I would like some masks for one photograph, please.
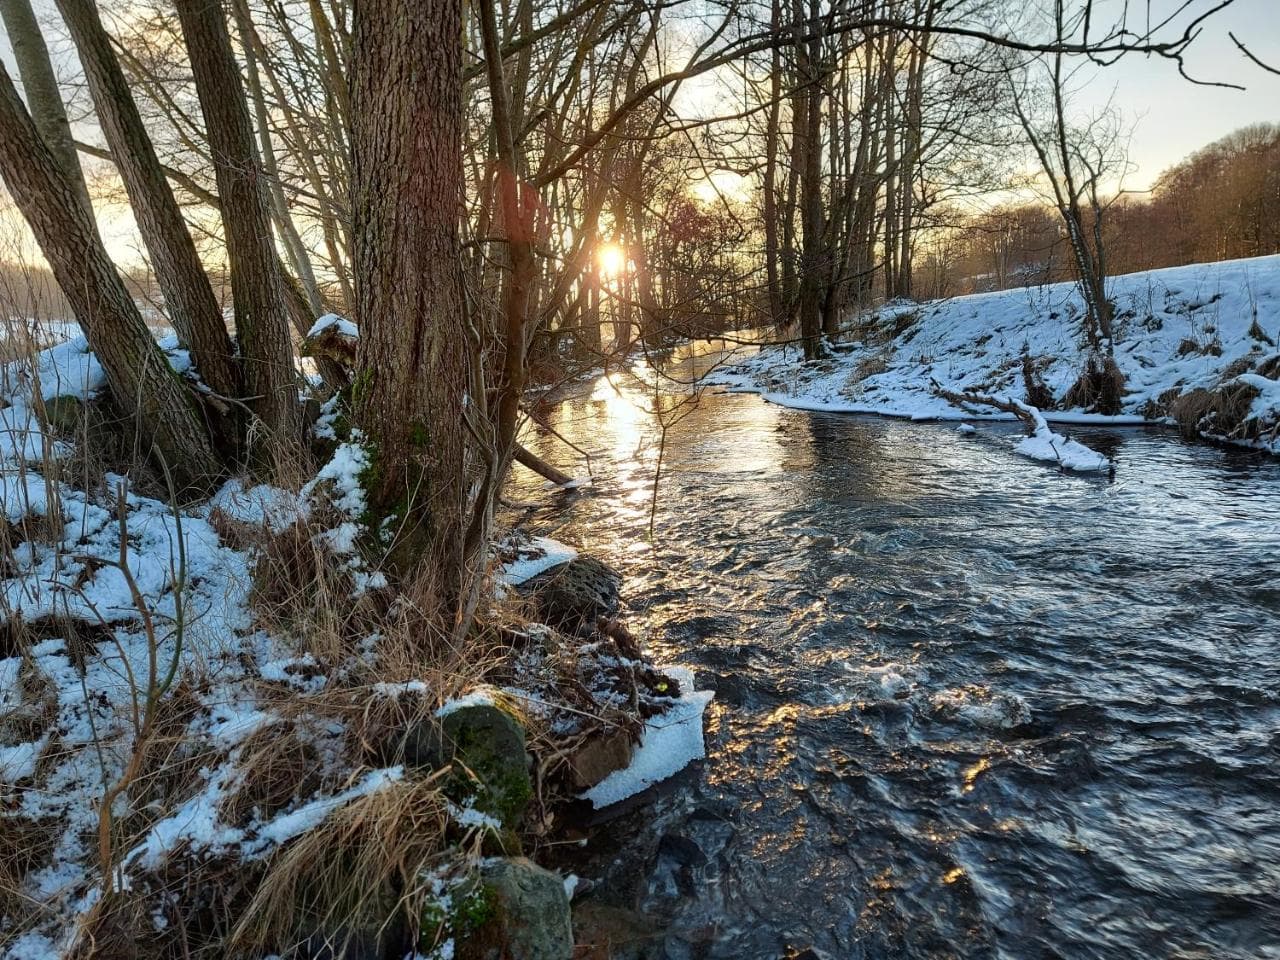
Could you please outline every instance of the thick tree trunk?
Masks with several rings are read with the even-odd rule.
[[[361,0],[354,9],[354,45],[351,77],[353,192],[352,200],[357,319],[361,332],[357,378],[357,417],[377,449],[371,496],[375,510],[397,517],[392,560],[403,569],[418,565],[436,577],[436,614],[460,618],[468,585],[463,543],[468,514],[467,491],[474,464],[468,463],[466,409],[482,400],[469,392],[469,336],[460,259],[459,226],[463,201],[462,0],[434,0],[406,5],[396,0]]]
[[[113,397],[122,410],[136,417],[148,455],[157,450],[182,488],[206,487],[221,471],[220,461],[213,451],[191,395],[168,364],[124,286],[73,186],[67,181],[22,104],[6,71],[0,66],[0,175],[32,230],[51,269],[107,376]]]
[[[129,197],[131,208],[151,258],[170,319],[182,345],[188,348],[203,380],[219,395],[232,398],[241,396],[240,373],[222,313],[132,95],[93,0],[57,0],[78,52],[94,102],[97,116]]]
[[[213,158],[230,269],[238,341],[244,369],[244,385],[250,408],[262,420],[273,448],[257,452],[268,461],[293,455],[301,436],[301,407],[298,401],[296,373],[278,254],[274,245],[262,169],[254,144],[252,126],[221,3],[210,0],[178,0],[177,8]]]
[[[64,105],[50,57],[30,0],[0,0],[0,18],[8,35],[30,113],[43,141],[53,157],[59,169],[92,219],[93,212]]]

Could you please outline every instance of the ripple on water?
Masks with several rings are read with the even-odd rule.
[[[594,857],[575,870],[602,877],[605,894],[643,908],[667,925],[666,957],[772,958],[809,943],[840,958],[1280,958],[1280,464],[1251,455],[1190,445],[1159,432],[1074,430],[1118,461],[1117,481],[1060,475],[1008,455],[999,424],[966,439],[947,426],[788,412],[746,396],[709,396],[668,433],[654,543],[646,542],[656,432],[605,403],[553,412],[551,421],[617,479],[571,501],[557,535],[599,547],[627,574],[626,599],[652,650],[697,668],[699,682],[715,687],[705,765],[598,836]],[[551,440],[530,440],[553,460],[561,455]]]

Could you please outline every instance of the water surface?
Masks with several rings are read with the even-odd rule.
[[[746,395],[704,395],[696,407],[674,406],[673,392],[615,375],[543,410],[547,423],[592,454],[593,491],[529,515],[532,527],[586,547],[624,571],[627,615],[658,659],[689,665],[718,695],[708,713],[708,759],[647,803],[600,827],[584,869],[602,879],[597,896],[649,912],[667,926],[667,957],[772,958],[810,944],[838,958],[1280,958],[1280,463],[1262,456],[1193,445],[1156,431],[1080,429],[1077,436],[1116,460],[1116,480],[1060,473],[1011,453],[1011,426],[989,425],[969,437],[946,425],[789,411]],[[561,442],[542,432],[529,441],[546,456],[567,462]],[[517,498],[546,502],[539,480],[518,477]],[[663,467],[649,539],[654,472],[661,448]]]

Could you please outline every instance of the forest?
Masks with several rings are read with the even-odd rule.
[[[1240,33],[1241,0],[91,0],[0,0],[0,503],[0,958],[209,957],[387,959],[1270,956],[1279,936],[1274,572],[1280,548],[1280,134],[1267,93],[1279,71],[1264,33]],[[1161,96],[1206,87],[1240,96],[1254,120],[1153,172],[1131,158],[1143,130],[1111,73],[1136,60],[1161,68]]]

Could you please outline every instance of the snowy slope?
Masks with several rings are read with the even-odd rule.
[[[1021,358],[1025,349],[1048,388],[1059,402],[1079,375],[1083,360],[1079,325],[1084,306],[1074,283],[1060,283],[922,303],[894,302],[850,321],[841,353],[826,361],[803,365],[796,345],[768,347],[710,375],[710,382],[762,394],[768,400],[796,408],[882,414],[920,419],[961,419],[972,415],[934,394],[934,383],[957,393],[968,389],[1026,400]],[[1280,256],[1156,270],[1113,278],[1108,287],[1117,312],[1116,360],[1128,383],[1121,418],[1103,418],[1077,410],[1044,411],[1047,418],[1059,422],[1105,421],[1135,423],[1168,418],[1170,399],[1198,388],[1211,390],[1245,373],[1243,382],[1262,391],[1251,412],[1262,419],[1280,417],[1280,391],[1275,380],[1252,373],[1280,355]],[[1280,453],[1280,440],[1273,434],[1253,444]]]

